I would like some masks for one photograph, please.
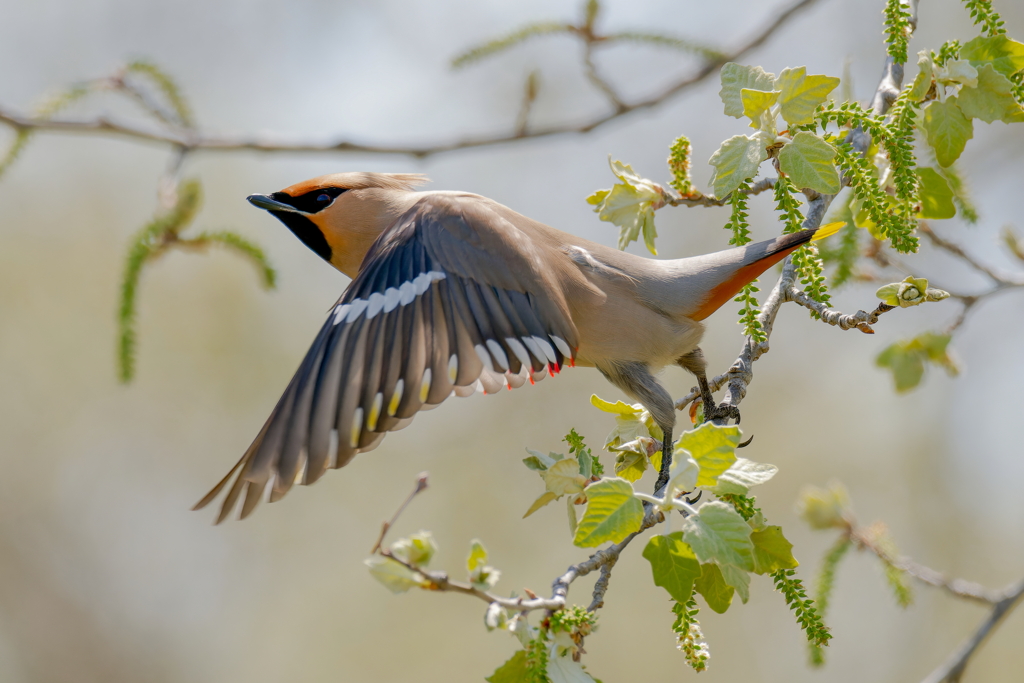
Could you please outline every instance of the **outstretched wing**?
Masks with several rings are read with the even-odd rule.
[[[434,194],[426,195],[378,238],[364,259],[359,273],[337,303],[260,433],[230,473],[196,505],[196,510],[210,503],[234,478],[217,521],[227,518],[244,490],[241,518],[251,514],[272,478],[271,502],[284,496],[297,480],[311,485],[328,469],[345,466],[356,453],[373,449],[388,431],[404,428],[418,411],[440,404],[446,397],[518,387],[572,363],[579,342],[567,306],[529,235],[496,212],[489,201],[474,195]]]

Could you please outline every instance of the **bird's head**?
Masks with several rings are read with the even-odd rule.
[[[301,182],[269,195],[255,194],[246,198],[250,203],[269,212],[284,223],[303,243],[346,275],[355,277],[363,258],[376,238],[416,201],[415,187],[426,182],[427,178],[419,174],[394,174],[357,172],[326,175]]]

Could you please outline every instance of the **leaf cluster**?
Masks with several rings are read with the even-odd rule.
[[[907,48],[912,30],[911,18],[909,6],[904,0],[886,0],[886,4],[884,9],[886,42],[888,54],[898,63],[904,63],[908,60]]]
[[[896,342],[885,348],[876,359],[876,364],[891,371],[893,376],[896,391],[901,393],[906,392],[918,386],[924,375],[926,366],[930,364],[943,368],[952,377],[959,373],[958,363],[948,350],[952,335],[932,332],[924,332],[912,338]]]

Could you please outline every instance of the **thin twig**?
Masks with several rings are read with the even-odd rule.
[[[595,87],[603,93],[612,105],[616,112],[623,112],[627,106],[620,98],[616,91],[599,73],[593,62],[593,52],[594,42],[591,40],[586,40],[583,53],[583,63],[586,76]]]
[[[940,572],[903,557],[892,557],[875,539],[871,533],[858,527],[851,520],[847,529],[846,535],[860,549],[869,551],[886,564],[925,584],[942,589],[955,597],[993,606],[1004,597],[1002,591],[992,591],[979,584],[961,579],[948,578]]]
[[[143,89],[126,79],[126,74],[120,73],[109,80],[110,88],[120,91],[134,100],[144,109],[166,126],[181,130],[186,128],[179,119],[175,113],[169,112],[147,92]]]
[[[593,612],[604,606],[604,596],[607,591],[613,567],[617,561],[617,557],[611,559],[601,567],[601,573],[594,586],[592,602],[586,610]]]
[[[396,521],[401,514],[417,494],[427,488],[428,484],[428,472],[423,472],[418,475],[416,484],[414,488],[394,514],[390,520],[383,522],[380,534],[373,548],[370,552],[373,554],[377,553],[380,549],[386,534]]]
[[[860,309],[854,314],[844,314],[826,304],[813,299],[803,291],[794,287],[787,291],[786,300],[796,303],[819,314],[821,321],[832,326],[837,326],[844,330],[857,329],[866,334],[875,334],[871,325],[877,323],[879,316],[896,308],[881,301],[871,314]]]
[[[988,617],[980,624],[975,633],[971,635],[950,658],[924,679],[923,683],[958,683],[961,679],[964,672],[970,660],[991,633],[1021,602],[1024,597],[1024,579],[1018,583],[1008,587],[1002,591],[1002,598],[996,603]]]
[[[922,683],[959,683],[971,658],[978,650],[984,641],[999,624],[1024,598],[1024,580],[998,591],[990,590],[979,584],[961,579],[949,578],[937,571],[907,559],[893,557],[876,542],[872,534],[858,527],[852,520],[847,520],[846,536],[861,549],[870,551],[886,564],[921,582],[941,589],[955,597],[980,603],[991,607],[992,611],[976,630],[947,661],[931,673]]]
[[[598,569],[602,569],[602,574],[595,586],[591,605],[588,609],[592,611],[602,606],[604,593],[607,589],[611,569],[623,551],[635,537],[664,520],[664,515],[658,511],[646,515],[639,529],[628,536],[621,542],[597,551],[586,560],[571,566],[552,583],[552,598],[528,597],[505,598],[476,588],[469,584],[451,580],[446,573],[426,570],[393,555],[386,549],[380,550],[380,554],[423,576],[430,584],[429,589],[444,592],[454,592],[475,597],[488,603],[495,603],[509,610],[525,613],[536,610],[558,611],[565,608],[569,587],[575,580]]]
[[[927,237],[936,246],[955,256],[976,270],[998,283],[1017,286],[1024,286],[1024,278],[1016,277],[1006,273],[999,273],[966,253],[960,246],[941,237],[934,232],[928,224],[922,221],[919,225],[919,231]]]
[[[951,290],[941,283],[937,283],[949,293],[951,298],[959,301],[963,306],[959,315],[947,328],[947,333],[951,334],[961,327],[972,312],[977,304],[994,295],[1007,291],[1024,288],[1024,278],[994,270],[969,255],[958,245],[938,236],[928,225],[922,222],[919,230],[927,236],[933,244],[960,259],[973,268],[996,282],[995,286],[976,294],[968,294]],[[905,275],[914,275],[914,271],[904,263],[882,249],[881,243],[875,242],[864,254],[883,268],[892,268]]]
[[[706,207],[717,206],[723,206],[728,203],[728,198],[719,198],[701,194],[696,196],[692,195],[683,196],[670,189],[661,188],[665,197],[665,204],[673,206],[702,206]],[[748,196],[754,196],[766,191],[773,189],[777,180],[776,178],[764,178],[751,185],[748,189],[740,189],[735,191]]]
[[[243,150],[297,153],[353,152],[375,154],[394,154],[423,157],[464,149],[504,144],[520,140],[541,138],[574,133],[587,133],[629,113],[655,107],[718,72],[721,65],[729,61],[735,61],[761,45],[802,10],[814,4],[819,0],[800,0],[783,10],[754,36],[735,50],[704,63],[692,74],[677,81],[652,97],[632,103],[624,103],[621,109],[595,117],[584,123],[564,123],[530,131],[520,135],[514,130],[510,133],[466,139],[432,145],[414,146],[366,144],[343,139],[336,140],[288,142],[270,137],[240,136],[221,136],[154,129],[101,117],[94,119],[50,119],[21,115],[0,105],[0,123],[4,123],[18,131],[32,130],[62,133],[107,134],[138,140],[187,148],[191,151],[236,151]]]

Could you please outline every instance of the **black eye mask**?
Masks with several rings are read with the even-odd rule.
[[[291,206],[300,211],[311,214],[318,212],[330,205],[336,197],[347,190],[340,188],[331,187],[311,191],[297,197],[293,197],[281,192],[276,192],[270,195],[272,199]]]

